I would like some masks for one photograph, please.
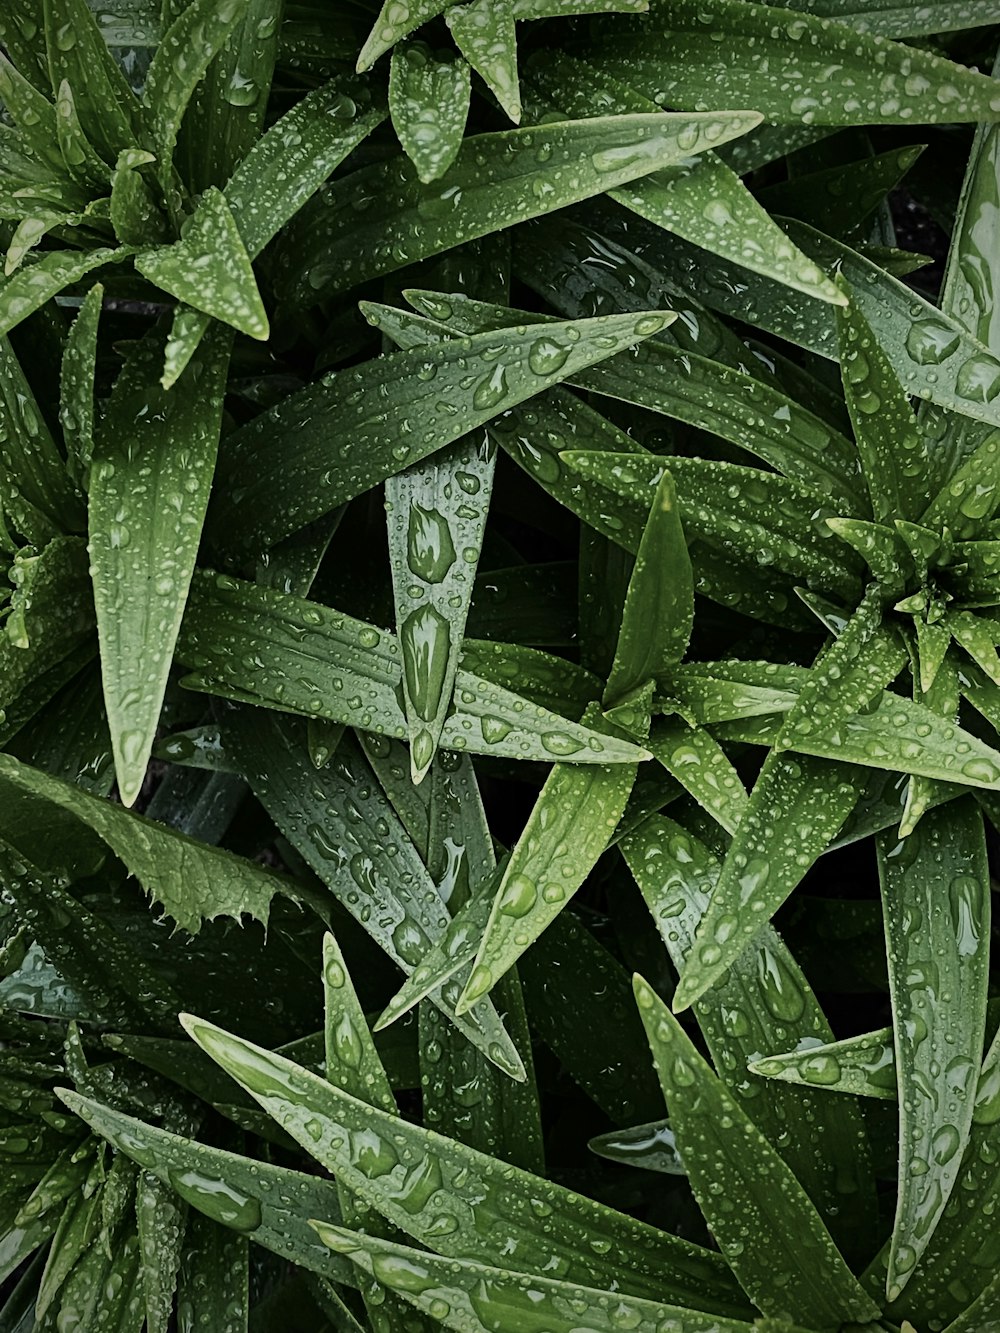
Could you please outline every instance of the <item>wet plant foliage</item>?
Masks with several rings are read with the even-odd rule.
[[[1000,1328],[1000,993],[990,968],[992,877],[1000,813],[1000,3],[963,0],[1,0],[0,12],[0,725],[0,1333],[993,1333]]]

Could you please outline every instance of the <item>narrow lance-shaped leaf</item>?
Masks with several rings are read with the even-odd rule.
[[[648,20],[628,20],[601,33],[599,51],[602,61],[659,104],[719,107],[747,105],[757,107],[769,122],[843,125],[952,122],[994,120],[1000,116],[1000,97],[992,80],[921,50],[857,32],[839,24],[799,13],[785,15],[769,6],[734,0],[711,0],[706,6],[694,0],[653,0]]]
[[[744,1315],[745,1304],[719,1255],[657,1230],[577,1194],[358,1101],[283,1057],[262,1049],[203,1020],[185,1015],[181,1019],[192,1038],[254,1097],[271,1116],[313,1156],[415,1240],[447,1257],[482,1262],[502,1253],[514,1271],[536,1274],[557,1262],[567,1280],[599,1286],[607,1282],[636,1295],[660,1301],[667,1297],[722,1314]]]
[[[104,288],[96,283],[84,299],[68,333],[62,361],[60,388],[60,421],[69,464],[78,484],[85,487],[88,480],[94,440],[95,408],[94,400],[98,325],[101,313]]]
[[[530,944],[560,912],[586,879],[614,832],[635,781],[637,769],[629,765],[574,767],[556,765],[547,779],[501,879],[474,965],[458,1006],[463,1012],[491,989]]]
[[[169,394],[158,384],[162,344],[156,338],[142,342],[121,372],[95,445],[89,497],[90,549],[105,695],[121,798],[127,806],[135,802],[144,778],[197,553],[215,465],[231,336],[219,328],[186,372],[186,387]]]
[[[891,38],[916,37],[989,24],[1000,20],[1000,8],[990,0],[939,0],[931,6],[919,0],[795,0],[794,4],[781,0],[783,7],[801,10],[848,25],[860,31],[870,32]]]
[[[852,304],[838,310],[838,328],[841,340],[841,369],[847,402],[877,522],[902,518],[916,518],[926,502],[924,492],[928,450],[908,400],[870,326]]]
[[[750,1324],[671,1305],[661,1304],[557,1280],[519,1274],[487,1264],[442,1259],[428,1252],[390,1243],[318,1221],[314,1224],[320,1238],[336,1254],[344,1256],[434,1320],[436,1326],[468,1333],[491,1333],[500,1328],[528,1333],[574,1333],[583,1318],[590,1333],[615,1333],[626,1322],[633,1333],[653,1333],[681,1320],[685,1333],[750,1333]]]
[[[728,853],[674,996],[675,1012],[684,1009],[703,994],[735,962],[755,934],[768,921],[835,836],[859,797],[863,779],[853,766],[774,752],[766,759]]]
[[[469,63],[481,76],[511,120],[518,124],[522,111],[517,64],[517,51],[514,15],[514,0],[470,0],[472,2],[449,8],[444,17],[459,49]]]
[[[174,244],[136,257],[136,269],[155,284],[184,302],[258,340],[267,339],[269,331],[268,320],[248,255],[225,197],[216,187],[204,191],[195,211],[186,222],[182,238]]]
[[[402,679],[414,781],[421,781],[434,757],[450,704],[492,491],[497,448],[484,436],[470,435],[446,451],[440,451],[422,463],[386,481],[389,543],[399,640],[403,663]]]
[[[126,247],[115,249],[100,247],[84,252],[56,250],[47,252],[35,262],[24,265],[12,276],[0,282],[0,336],[5,335],[66,288],[100,267],[123,260],[133,253]]]
[[[211,1219],[238,1232],[253,1235],[255,1242],[320,1274],[341,1282],[350,1270],[316,1242],[308,1218],[340,1216],[335,1182],[259,1160],[252,1160],[153,1126],[68,1089],[59,1089],[59,1097],[92,1129],[178,1194],[182,1200]]]
[[[823,1042],[755,1059],[747,1067],[760,1076],[833,1092],[891,1100],[896,1098],[897,1085],[892,1028],[885,1028],[839,1041]]]
[[[663,335],[637,355],[614,359],[572,377],[576,385],[707,429],[747,450],[798,482],[832,494],[853,509],[859,502],[854,447],[848,440],[776,388],[717,359],[702,356],[682,346],[670,347]],[[421,312],[467,335],[505,326],[511,316],[507,309],[451,293],[444,299],[437,293],[409,290],[406,298]],[[666,338],[679,336],[688,319],[701,324],[704,312],[687,312],[682,301]],[[542,325],[553,317],[518,310],[519,320]],[[627,452],[613,445],[606,452]],[[673,294],[660,296],[674,303]]]
[[[628,587],[613,666],[604,694],[604,708],[613,708],[622,698],[651,679],[658,684],[686,652],[694,615],[691,565],[681,521],[675,485],[669,471],[664,471],[656,488]]]
[[[224,194],[241,239],[251,260],[256,258],[266,245],[356,146],[366,138],[386,116],[385,106],[375,100],[369,87],[356,78],[339,77],[308,94],[269,129],[248,152],[225,187]],[[209,326],[210,317],[201,311],[179,305],[165,353],[164,388],[173,386]]]
[[[982,815],[969,798],[926,814],[918,827],[903,843],[883,834],[878,844],[899,1089],[900,1181],[886,1282],[889,1301],[896,1300],[919,1262],[955,1186],[971,1127],[984,1036],[988,970],[986,941],[989,933],[990,889]]]
[[[83,525],[83,506],[73,487],[41,410],[8,339],[0,336],[0,469],[3,475],[3,506],[6,517],[34,546],[42,547],[59,532],[80,530]]]
[[[787,577],[806,581],[809,586],[850,598],[858,590],[851,552],[836,551],[810,523],[827,508],[817,493],[776,474],[734,464],[696,458],[674,457],[669,461],[688,540],[701,539],[728,557],[729,561],[758,570],[761,564],[774,565]],[[644,515],[647,511],[649,489],[657,483],[665,465],[658,455],[622,455],[569,451],[560,455],[562,462],[574,472],[620,498]]]
[[[766,1314],[817,1327],[877,1318],[878,1308],[851,1273],[814,1208],[786,1164],[705,1062],[662,1001],[642,978],[635,977],[636,996],[670,1114],[671,1124],[693,1191],[721,1249],[751,1299]]]
[[[229,436],[222,454],[211,523],[211,537],[228,550],[256,552],[480,426],[493,417],[585,367],[643,340],[663,328],[668,316],[620,316],[548,326],[543,333],[518,328],[404,351],[343,371],[297,393]],[[488,371],[472,377],[468,367],[480,364],[485,352]],[[373,414],[371,404],[377,400],[381,411]]]
[[[249,1254],[247,1238],[196,1211],[190,1216],[188,1237],[178,1278],[178,1308],[185,1313],[191,1333],[214,1330],[218,1333],[247,1333],[249,1313]]]
[[[150,1171],[141,1169],[136,1188],[136,1216],[140,1261],[140,1273],[144,1299],[147,1333],[168,1333],[187,1221],[187,1206],[166,1183]]]
[[[184,684],[239,701],[337,721],[396,738],[406,736],[406,721],[397,695],[401,685],[401,657],[395,636],[316,603],[206,572],[197,573],[177,650],[178,660],[200,674],[186,677]],[[520,759],[606,764],[639,762],[647,753],[629,742],[568,720],[566,712],[580,711],[591,694],[592,677],[560,659],[509,645],[464,640],[468,669],[460,668],[456,677],[456,708],[444,726],[442,747]],[[262,666],[250,683],[239,660],[248,653],[259,654]],[[559,715],[535,700],[539,697],[561,709]],[[506,681],[521,686],[522,694],[506,688]],[[586,692],[578,699],[578,681]]]
[[[776,932],[766,925],[745,949],[728,973],[692,1007],[720,1078],[757,1128],[775,1147],[826,1220],[833,1236],[853,1256],[861,1257],[874,1239],[876,1216],[867,1137],[860,1113],[850,1104],[826,1098],[822,1091],[782,1090],[746,1077],[747,1061],[777,1044],[802,1046],[831,1039],[833,1033],[803,973]],[[721,866],[703,843],[669,819],[654,815],[622,839],[621,849],[677,970],[682,972],[692,947],[696,927],[716,884]],[[808,1122],[815,1131],[805,1137],[796,1133],[795,1125]]]
[[[401,10],[395,0],[384,0],[381,10],[358,58],[357,67],[359,73],[365,72],[383,54],[417,28],[443,12],[457,0],[412,0]]]
[[[710,150],[691,162],[674,166],[608,192],[613,200],[659,226],[681,235],[709,252],[719,253],[826,302],[839,306],[844,299],[817,264],[796,248],[728,165]],[[595,114],[652,112],[658,104],[606,73],[602,66],[568,58],[560,53],[546,53],[531,66],[531,83],[564,114],[584,117]]]
[[[448,913],[416,850],[375,783],[370,767],[355,745],[343,740],[332,763],[318,773],[309,761],[301,728],[272,718],[265,728],[247,713],[232,715],[224,733],[247,781],[272,818],[344,907],[405,972],[411,971],[429,947],[445,933]],[[485,1004],[466,1019],[455,1018],[455,994],[450,990],[433,994],[433,1000],[453,1022],[458,1021],[464,1034],[512,1077],[524,1078],[522,1063],[492,1004]]]
[[[65,80],[70,87],[84,134],[107,164],[114,163],[122,149],[143,147],[147,131],[142,108],[103,39],[96,18],[84,0],[43,0],[50,76],[54,88]]]
[[[173,154],[181,122],[187,107],[210,63],[222,47],[247,8],[248,0],[193,0],[179,14],[163,35],[149,68],[143,91],[143,103],[147,111],[151,137],[150,147],[156,152],[161,182],[169,199],[175,198],[172,176]]]
[[[276,255],[276,276],[283,284],[291,307],[310,306],[323,297],[490,233],[565,206],[670,165],[748,131],[760,122],[756,112],[733,112],[618,116],[566,122],[467,138],[444,178],[424,186],[406,157],[363,169],[340,180],[290,228]]]
[[[654,757],[729,834],[734,835],[748,807],[747,793],[736,770],[715,738],[704,727],[690,726],[680,718],[662,718],[655,723],[649,737],[644,743]]]
[[[797,702],[784,719],[777,742],[778,749],[797,749],[817,733],[827,735],[835,744],[841,722],[865,709],[898,675],[906,660],[905,649],[891,628],[883,623],[880,586],[871,584],[860,604],[836,637],[822,650],[800,689]]]
[[[470,71],[467,63],[433,51],[422,42],[413,42],[395,50],[392,56],[389,86],[389,105],[393,126],[404,150],[414,165],[420,180],[425,184],[437,179],[450,167],[461,146],[471,95]]]

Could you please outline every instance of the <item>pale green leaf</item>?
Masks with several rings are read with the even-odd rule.
[[[393,126],[404,150],[414,165],[422,183],[427,184],[441,176],[451,165],[460,148],[465,128],[471,93],[469,66],[463,61],[437,54],[422,42],[412,42],[395,50],[392,55],[389,88],[389,103]]]

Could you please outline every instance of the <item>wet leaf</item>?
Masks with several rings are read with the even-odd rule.
[[[488,992],[563,908],[585,880],[610,841],[635,781],[636,769],[630,765],[598,766],[567,766],[556,764],[551,771],[499,883],[490,916],[458,1008],[463,1012]]]
[[[993,120],[1000,114],[1000,101],[992,80],[916,48],[902,46],[800,13],[775,15],[771,6],[749,5],[739,0],[713,0],[706,6],[691,0],[653,0],[648,19],[630,20],[635,36],[619,35],[629,20],[602,34],[598,50],[604,65],[661,104],[708,107],[755,106],[771,123],[850,124]]]
[[[618,116],[567,122],[467,138],[446,175],[431,185],[422,185],[413,166],[405,157],[367,168],[338,182],[290,228],[279,250],[276,269],[290,305],[299,309],[327,296],[465,242],[565,206],[650,173],[744,133],[760,122],[755,112],[722,112],[710,114]]]
[[[982,815],[968,798],[960,804],[930,811],[904,843],[882,836],[879,841],[879,864],[887,942],[899,1100],[901,1162],[910,1166],[902,1171],[886,1281],[889,1300],[896,1301],[916,1266],[952,1193],[971,1128],[984,1032],[988,974],[986,953],[980,943],[988,930],[990,895]],[[926,1166],[926,1171],[913,1170],[914,1162]]]
[[[856,769],[845,764],[771,752],[764,763],[714,889],[674,997],[675,1012],[686,1008],[727,971],[831,842],[858,799],[863,779]]]
[[[749,1070],[764,1077],[835,1092],[887,1100],[895,1100],[897,1085],[892,1029],[886,1028],[839,1041],[811,1043],[798,1049],[753,1060],[748,1066]]]
[[[656,722],[645,744],[656,759],[728,833],[734,834],[747,810],[748,798],[741,779],[722,748],[705,728],[688,726],[682,718],[666,718]]]
[[[788,1091],[746,1077],[748,1062],[776,1043],[800,1047],[830,1040],[834,1035],[806,978],[778,934],[766,925],[738,958],[730,971],[692,1007],[721,1080],[758,1130],[775,1147],[820,1212],[839,1245],[851,1254],[865,1255],[875,1235],[875,1201],[866,1129],[859,1112],[851,1105],[826,1098],[822,1089]],[[719,880],[721,864],[698,839],[671,820],[656,815],[625,836],[620,847],[676,968],[682,973],[691,951],[700,917],[704,915]],[[806,1122],[813,1128],[808,1136],[800,1136],[790,1127]]]
[[[178,1280],[178,1308],[190,1333],[246,1333],[249,1315],[249,1258],[247,1237],[221,1225],[196,1209],[190,1216],[186,1246]]]
[[[518,76],[514,0],[471,0],[465,4],[449,7],[445,14],[445,19],[458,48],[469,64],[480,75],[510,119],[516,123],[520,122],[522,110]]]
[[[306,1220],[311,1217],[339,1217],[337,1190],[334,1182],[203,1144],[143,1122],[65,1088],[59,1094],[63,1101],[101,1136],[180,1196],[185,1203],[214,1221],[244,1234],[253,1234],[255,1242],[318,1273],[341,1281],[348,1270],[317,1242]]]
[[[117,249],[98,248],[82,253],[71,251],[49,251],[34,262],[22,265],[16,273],[0,282],[0,337],[8,333],[52,298],[96,269],[125,259],[131,252],[127,247]]]
[[[406,736],[406,722],[398,697],[402,668],[395,636],[320,605],[207,572],[197,574],[177,651],[178,660],[199,674],[186,677],[185,684],[227,697],[350,724],[391,737]],[[456,677],[456,709],[446,724],[441,742],[445,748],[523,759],[593,764],[637,762],[646,753],[630,743],[575,723],[535,702],[534,682],[522,679],[520,667],[558,665],[560,683],[573,680],[573,667],[532,650],[465,640],[466,662],[477,671],[460,668]],[[232,656],[267,651],[260,671],[251,683]],[[527,692],[518,695],[495,680],[509,678]],[[547,695],[552,681],[543,681]]]
[[[539,1328],[538,1317],[545,1318],[545,1328],[553,1333],[572,1333],[583,1317],[592,1333],[613,1333],[625,1322],[638,1333],[652,1333],[677,1316],[692,1333],[742,1333],[752,1326],[740,1322],[536,1276],[529,1277],[480,1263],[447,1261],[417,1250],[317,1222],[315,1231],[336,1255],[343,1255],[435,1320],[440,1327],[461,1330],[465,1333],[488,1333]]]
[[[101,648],[102,674],[120,793],[126,806],[135,802],[144,778],[198,548],[215,465],[231,336],[219,329],[188,368],[184,386],[169,394],[159,384],[162,344],[155,338],[141,343],[120,374],[96,440],[89,489],[90,556]]]
[[[88,480],[94,441],[95,405],[94,401],[98,330],[104,290],[100,284],[95,284],[85,298],[67,336],[61,371],[60,418],[68,459],[78,485],[85,486]]]
[[[482,1262],[502,1251],[515,1272],[538,1274],[555,1260],[567,1280],[593,1283],[614,1282],[623,1290],[653,1299],[684,1293],[696,1308],[743,1313],[742,1301],[719,1256],[652,1228],[569,1191],[356,1101],[293,1063],[192,1016],[182,1019],[190,1035],[318,1160],[408,1235],[446,1257]]]
[[[330,764],[317,773],[308,756],[301,729],[273,718],[265,729],[247,712],[229,718],[224,733],[244,776],[272,818],[345,909],[353,915],[384,951],[408,974],[445,931],[449,921],[447,910],[419,855],[374,782],[374,776],[361,751],[345,739]],[[456,994],[442,991],[431,997],[470,1039],[513,1078],[524,1079],[523,1065],[492,1004],[486,1004],[464,1019],[455,1015]]]
[[[520,328],[403,351],[336,374],[288,398],[228,438],[221,458],[211,534],[227,548],[270,545],[322,514],[464,436],[500,413],[566,378],[581,368],[647,338],[663,326],[664,316],[648,314],[550,326],[542,336]],[[486,353],[488,369],[470,376],[468,366]],[[373,399],[382,403],[379,413],[370,412]],[[284,441],[280,451],[274,451],[276,437]],[[331,456],[331,431],[337,451]]]
[[[659,683],[686,653],[694,616],[691,564],[680,518],[675,484],[669,472],[663,471],[656,488],[628,586],[613,666],[604,693],[604,709],[613,708],[623,697],[650,680]]]
[[[151,896],[177,924],[194,935],[204,920],[227,914],[239,921],[244,911],[266,924],[270,902],[276,892],[288,892],[292,883],[245,859],[177,833],[163,825],[131,813],[5,755],[0,755],[0,782],[9,791],[22,792],[31,798],[31,803],[58,807],[91,828],[114,852]]]
[[[211,187],[204,192],[195,211],[186,222],[182,238],[171,246],[139,256],[135,259],[136,268],[149,280],[184,302],[230,325],[253,338],[265,341],[269,332],[268,319],[257,286],[250,260],[225,197],[218,189]]]
[[[841,298],[823,271],[793,246],[728,165],[710,150],[688,162],[660,171],[639,181],[608,192],[613,199],[658,226],[677,233],[712,253],[718,253],[832,304],[840,304]],[[563,113],[584,117],[597,114],[654,112],[658,104],[612,78],[601,68],[554,52],[533,62],[530,81]]]
[[[415,167],[422,183],[427,184],[443,175],[451,165],[460,148],[465,129],[471,91],[469,66],[463,61],[440,55],[420,41],[395,49],[392,56],[389,89],[389,101],[393,125],[402,146]]]
[[[635,978],[637,1000],[668,1106],[671,1123],[690,1183],[726,1259],[757,1306],[775,1317],[821,1326],[877,1318],[878,1308],[852,1275],[821,1220],[793,1174],[704,1061],[672,1015],[644,980]]]

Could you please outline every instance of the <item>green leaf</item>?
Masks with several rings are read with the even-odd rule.
[[[323,941],[323,978],[324,988],[326,1075],[330,1081],[347,1092],[393,1115],[398,1111],[389,1081],[372,1039],[342,952],[334,936],[327,932]]]
[[[185,1204],[163,1180],[148,1169],[141,1169],[136,1188],[136,1215],[140,1260],[140,1272],[148,1333],[168,1333],[185,1235],[187,1216]]]
[[[684,1167],[676,1148],[674,1135],[666,1118],[621,1130],[613,1130],[590,1139],[587,1145],[592,1152],[611,1161],[669,1175],[685,1175]]]
[[[711,431],[747,450],[807,487],[834,494],[853,509],[859,500],[855,451],[850,442],[791,399],[748,374],[735,371],[720,362],[669,346],[659,337],[637,353],[614,358],[570,377],[578,387],[625,401]],[[446,322],[463,333],[472,334],[503,327],[512,316],[508,309],[449,293]],[[416,308],[440,320],[441,296],[412,290],[405,294]],[[544,323],[548,317],[526,312],[517,312],[525,322]],[[684,321],[679,319],[671,323],[671,333]]]
[[[858,800],[863,777],[847,764],[787,756],[773,751],[766,759],[728,853],[673,1000],[677,1012],[694,1002],[732,966],[758,931],[776,911],[831,842]]]
[[[468,62],[480,75],[510,119],[516,123],[520,122],[522,111],[518,76],[516,39],[513,0],[472,0],[468,3],[450,7],[445,14],[446,22],[459,49]]]
[[[196,1210],[191,1214],[186,1245],[178,1283],[178,1307],[190,1333],[246,1333],[249,1314],[249,1258],[247,1237],[218,1223]]]
[[[384,119],[387,111],[363,80],[341,75],[311,92],[272,125],[248,153],[225,186],[225,197],[249,256],[254,259],[316,191],[323,182]]]
[[[90,555],[101,650],[104,690],[122,802],[131,806],[142,786],[191,579],[214,470],[231,336],[219,329],[188,368],[184,384],[174,392],[164,391],[158,382],[162,343],[155,337],[139,344],[120,374],[96,440],[89,490]]]
[[[927,447],[907,398],[872,330],[853,304],[838,310],[838,326],[841,342],[841,370],[847,402],[876,521],[883,522],[902,517],[917,517],[925,502],[924,479],[927,468]]]
[[[694,614],[691,564],[678,510],[676,489],[669,471],[663,471],[656,488],[628,586],[613,666],[604,694],[604,708],[613,707],[619,699],[652,678],[657,683],[667,676],[670,668],[684,657],[690,637]]]
[[[899,1098],[901,1172],[886,1284],[889,1301],[896,1300],[919,1261],[956,1184],[964,1150],[970,1135],[985,1027],[988,963],[982,943],[989,931],[990,888],[982,815],[969,799],[926,813],[919,827],[902,844],[883,835],[877,844],[886,932]],[[913,1171],[913,1163],[926,1165],[926,1171]]]
[[[311,716],[324,717],[394,737],[406,736],[406,721],[397,694],[401,684],[400,652],[393,635],[314,603],[204,571],[196,574],[177,650],[178,660],[200,674],[187,677],[185,683],[220,695]],[[532,681],[522,679],[522,666],[570,665],[531,650],[465,640],[466,660],[477,672],[460,668],[456,678],[456,710],[444,725],[443,747],[521,759],[603,764],[636,762],[646,755],[639,747],[573,722],[533,702]],[[247,653],[258,654],[266,647],[267,661],[250,683],[238,658]],[[527,693],[518,695],[493,680],[509,674]]]
[[[393,126],[404,150],[414,165],[421,183],[428,184],[447,172],[461,147],[471,95],[469,64],[432,50],[422,42],[412,42],[395,50],[392,55],[389,86],[389,103]]]
[[[991,430],[948,480],[924,511],[920,518],[921,525],[937,529],[947,526],[959,538],[976,536],[982,522],[991,518],[1000,504],[1000,478],[997,461],[1000,456],[1000,430]]]
[[[800,689],[797,703],[786,715],[776,742],[777,749],[800,749],[800,742],[805,741],[807,749],[814,732],[825,733],[835,738],[841,723],[851,716],[863,712],[896,678],[906,662],[906,651],[892,627],[884,623],[879,585],[871,584],[860,604],[837,635],[821,650]]]
[[[82,130],[87,139],[107,165],[114,163],[122,149],[144,147],[147,130],[142,109],[119,66],[107,48],[95,18],[84,0],[43,0],[49,70],[53,89],[57,90],[64,81],[69,85]]]
[[[0,337],[5,335],[67,287],[78,282],[95,269],[121,261],[131,253],[127,247],[116,249],[98,248],[82,253],[71,251],[49,251],[32,263],[23,265],[16,273],[0,282]]]
[[[864,1254],[874,1237],[875,1201],[866,1130],[859,1111],[853,1105],[825,1097],[822,1090],[786,1089],[745,1077],[749,1060],[777,1045],[802,1047],[832,1039],[833,1033],[805,977],[776,931],[766,925],[744,950],[730,971],[694,1005],[693,1011],[722,1082],[758,1130],[774,1146],[825,1219],[837,1242],[855,1254]],[[677,970],[682,973],[693,945],[697,925],[715,891],[721,867],[704,844],[671,820],[654,815],[622,839],[621,849]],[[815,1132],[801,1137],[793,1127],[808,1122]]]
[[[398,638],[403,662],[402,681],[414,782],[420,782],[433,760],[450,705],[492,492],[496,457],[496,446],[472,434],[449,449],[436,454],[386,481],[386,508]]]
[[[142,100],[147,113],[151,138],[150,147],[156,153],[161,182],[168,197],[175,189],[172,177],[174,150],[184,114],[210,64],[235,29],[247,8],[249,0],[191,0],[163,34],[147,73]]]
[[[789,577],[804,579],[808,585],[847,595],[856,592],[857,584],[846,557],[843,564],[811,522],[823,513],[823,497],[790,480],[761,470],[712,460],[673,457],[669,469],[676,485],[682,522],[689,544],[696,538],[705,541],[736,563],[752,567],[774,564]],[[654,455],[621,455],[571,451],[561,454],[562,461],[575,472],[646,512],[649,492],[664,470],[663,460]]]
[[[734,835],[747,809],[748,797],[741,779],[718,743],[705,728],[688,726],[681,718],[668,718],[657,721],[645,743],[654,757],[727,832]]]
[[[169,1187],[196,1210],[216,1222],[254,1237],[255,1242],[314,1271],[340,1282],[349,1270],[318,1243],[306,1219],[340,1216],[336,1185],[331,1181],[259,1160],[252,1160],[150,1125],[67,1089],[59,1089],[59,1095],[70,1109],[107,1141]]]
[[[9,117],[19,131],[24,150],[30,158],[36,158],[39,166],[44,164],[44,178],[58,180],[65,175],[65,166],[58,147],[54,107],[4,55],[0,52],[0,98]]]
[[[515,1272],[536,1274],[557,1264],[566,1280],[595,1285],[613,1284],[617,1289],[651,1299],[671,1297],[720,1314],[746,1312],[742,1300],[720,1257],[567,1190],[362,1103],[278,1055],[266,1051],[203,1020],[186,1015],[181,1018],[189,1035],[253,1096],[271,1116],[317,1160],[409,1236],[449,1258],[482,1262],[502,1253]],[[424,1206],[433,1193],[433,1207]]]
[[[76,786],[33,769],[8,755],[0,755],[0,781],[9,794],[25,793],[36,807],[58,807],[91,828],[114,852],[151,896],[178,925],[194,935],[204,920],[228,914],[239,922],[244,912],[266,924],[270,902],[276,892],[289,892],[292,883],[271,873],[259,865],[183,835],[153,821],[131,813],[113,803],[93,797]]]
[[[301,730],[273,717],[262,727],[253,714],[232,715],[225,728],[225,737],[254,793],[288,839],[341,903],[404,972],[411,972],[429,948],[444,935],[450,917],[413,844],[397,821],[361,751],[345,739],[330,764],[318,773],[308,757]],[[467,1018],[456,1017],[456,995],[450,990],[431,997],[472,1042],[514,1078],[524,1079],[524,1067],[492,1004],[483,1005]]]
[[[722,112],[716,114],[619,116],[566,122],[467,138],[445,177],[425,187],[406,157],[362,169],[338,182],[290,228],[276,256],[276,273],[291,308],[304,308],[327,296],[468,241],[581,200],[680,161],[703,149],[746,132],[760,122],[755,112]]]
[[[797,0],[791,5],[788,0],[779,0],[783,6],[835,20],[856,29],[896,38],[936,34],[1000,21],[1000,9],[993,3],[984,4],[977,0],[937,0],[931,5],[913,0],[845,0]]]
[[[832,304],[842,304],[842,297],[816,264],[795,248],[730,167],[712,151],[706,151],[693,161],[670,167],[634,183],[609,191],[610,198],[660,227],[680,235],[712,253],[718,253]],[[607,75],[602,67],[569,58],[559,53],[547,54],[532,64],[531,81],[563,114],[584,117],[595,114],[653,112],[658,104]]]
[[[583,368],[645,339],[663,327],[665,316],[648,314],[551,325],[541,334],[520,327],[399,352],[332,375],[290,397],[228,437],[221,458],[210,535],[228,549],[267,546],[477,428],[487,421]],[[484,364],[490,369],[471,377],[469,364]],[[381,410],[373,415],[371,402],[379,401]]]
[[[892,1028],[885,1028],[839,1041],[822,1042],[752,1060],[748,1065],[750,1071],[763,1077],[830,1091],[887,1100],[896,1099],[897,1083]]]
[[[73,93],[68,81],[64,80],[57,85],[55,105],[55,122],[60,151],[68,174],[80,186],[89,191],[102,189],[106,176],[106,167],[90,143],[79,120]]]
[[[653,0],[648,20],[624,20],[602,33],[597,51],[603,63],[656,102],[683,108],[696,105],[711,109],[754,105],[770,123],[821,125],[924,123],[994,120],[1000,115],[1000,100],[993,80],[914,47],[903,46],[804,14],[786,15],[770,6],[735,0]],[[636,35],[623,35],[629,26]]]
[[[432,1318],[439,1327],[470,1333],[543,1333],[574,1333],[583,1318],[590,1333],[615,1333],[625,1321],[637,1333],[652,1333],[680,1320],[686,1333],[749,1333],[750,1324],[591,1288],[549,1278],[523,1275],[487,1264],[441,1259],[426,1252],[383,1241],[316,1221],[316,1232],[335,1254],[342,1255]]]
[[[212,60],[192,99],[181,131],[175,161],[186,184],[196,194],[211,186],[223,187],[254,146],[264,127],[278,47],[283,9],[280,0],[249,0],[237,25],[231,31],[223,47]]]
[[[512,0],[515,20],[538,20],[556,17],[566,17],[571,18],[583,15],[611,12],[643,12],[648,9],[648,0]]]
[[[631,766],[567,766],[556,764],[547,779],[502,876],[470,976],[457,1007],[463,1012],[485,995],[562,910],[584,882],[608,844],[622,814],[635,781],[636,769]]]
[[[88,480],[94,444],[95,404],[95,383],[98,327],[102,306],[104,290],[101,284],[95,284],[85,298],[67,336],[61,368],[59,415],[70,468],[78,483],[84,487]]]
[[[259,340],[266,340],[269,335],[268,319],[255,279],[250,259],[241,239],[236,223],[223,194],[213,186],[204,192],[195,211],[185,225],[182,238],[171,246],[136,257],[135,266],[149,280],[184,302]]]
[[[143,170],[156,160],[153,154],[139,149],[123,149],[117,159],[111,178],[110,217],[116,238],[123,245],[142,247],[168,241],[170,235],[166,220],[155,197],[154,191]]]
[[[636,996],[667,1103],[677,1146],[685,1163],[688,1179],[722,1252],[750,1298],[766,1314],[818,1327],[877,1318],[878,1308],[850,1272],[815,1209],[790,1170],[696,1050],[675,1019],[642,978],[635,977]]]
[[[357,68],[359,73],[365,72],[378,58],[415,29],[447,9],[456,0],[412,0],[401,10],[393,0],[384,0],[380,13],[358,57]]]

